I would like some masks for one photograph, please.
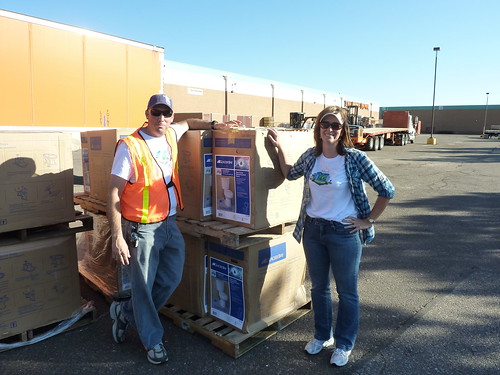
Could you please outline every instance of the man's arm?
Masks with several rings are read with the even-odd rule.
[[[110,184],[108,193],[107,210],[107,216],[110,225],[112,240],[112,255],[120,264],[125,265],[129,264],[130,255],[128,246],[122,234],[120,198],[127,181],[124,179],[115,175],[110,175]]]
[[[189,119],[174,123],[182,128],[182,134],[188,130],[218,130],[241,125],[241,121],[235,120],[228,121],[223,123],[219,123],[215,121],[208,121],[200,119]]]

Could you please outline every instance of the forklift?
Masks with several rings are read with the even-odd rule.
[[[305,116],[305,112],[290,112],[290,125],[292,128],[296,128],[298,129],[302,128],[306,128],[306,124],[308,120],[312,119],[313,120],[312,125],[310,128],[314,127],[314,121],[316,118],[316,116]]]
[[[311,128],[314,127],[314,123],[317,116],[305,116],[305,112],[290,112],[290,126],[293,128],[305,128],[307,121],[313,119]],[[357,127],[365,127],[369,124],[364,124],[364,123],[358,114],[359,108],[360,107],[352,105],[347,107],[347,117],[349,125]]]

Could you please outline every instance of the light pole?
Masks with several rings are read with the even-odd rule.
[[[436,85],[437,65],[437,59],[438,51],[440,51],[440,47],[434,47],[433,49],[435,52],[435,65],[434,80],[433,99],[432,110],[431,129],[431,133],[430,137],[427,141],[427,144],[437,144],[436,140],[433,136],[434,126],[434,122],[435,102],[435,91]]]
[[[223,76],[225,83],[225,113],[226,117],[228,113],[228,99],[227,86],[228,76],[224,75]]]
[[[486,93],[487,98],[486,101],[485,114],[483,128],[482,134],[482,138],[486,137],[485,136],[485,133],[487,120],[488,102],[489,92]]]
[[[303,89],[299,90],[301,91],[301,111],[303,114],[304,110],[304,91]]]
[[[274,99],[275,101],[274,95],[275,85],[273,84],[271,84],[272,92],[272,109],[271,116],[274,117],[274,106],[275,104]]]

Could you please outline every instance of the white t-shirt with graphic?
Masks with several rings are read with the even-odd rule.
[[[310,217],[319,218],[340,222],[348,216],[352,216],[357,217],[357,213],[345,170],[345,155],[338,155],[333,158],[326,158],[322,153],[316,160],[309,181],[311,199],[306,208],[306,212]],[[349,224],[344,222],[342,224]]]
[[[141,130],[140,133],[144,139],[154,158],[163,172],[164,178],[166,184],[170,183],[172,175],[173,162],[171,153],[171,149],[167,141],[165,136],[157,137],[152,137]],[[127,146],[123,141],[117,147],[111,171],[111,174],[122,178],[132,183],[136,182],[136,178],[132,162],[131,155]],[[172,202],[170,215],[176,214],[177,201],[173,187],[168,189],[171,204]],[[172,124],[171,127],[175,130],[178,141],[182,135],[183,128]]]

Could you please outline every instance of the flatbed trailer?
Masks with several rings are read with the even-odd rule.
[[[369,151],[374,151],[381,150],[386,145],[398,145],[403,146],[407,144],[408,142],[413,143],[415,139],[415,132],[406,128],[380,127],[367,128],[357,125],[350,125],[350,131],[351,139],[355,146],[355,147]]]
[[[491,125],[490,129],[484,131],[483,139],[484,138],[488,138],[495,137],[500,138],[500,125]]]

